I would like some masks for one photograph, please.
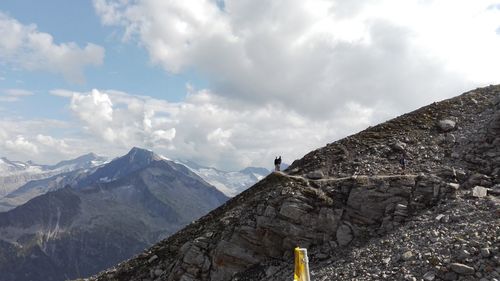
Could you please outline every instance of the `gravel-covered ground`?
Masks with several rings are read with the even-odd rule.
[[[497,197],[481,198],[474,198],[467,195],[460,199],[444,202],[425,212],[412,218],[410,222],[386,235],[368,240],[364,245],[355,246],[343,249],[330,258],[325,262],[311,263],[312,275],[312,280],[500,280],[500,257],[499,253],[500,239],[500,203]]]

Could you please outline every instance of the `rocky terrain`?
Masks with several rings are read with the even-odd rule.
[[[192,221],[225,202],[228,198],[214,187],[208,184],[184,166],[168,161],[148,150],[133,148],[129,153],[76,178],[72,185],[60,188],[36,197],[24,204],[6,212],[0,213],[0,281],[47,280],[65,280],[90,275],[136,254],[149,246],[173,233]]]
[[[474,90],[451,99],[432,104],[333,143],[312,152],[295,162],[283,173],[274,173],[210,213],[132,259],[90,278],[90,280],[291,280],[293,272],[293,247],[308,247],[313,280],[498,280],[500,273],[500,206],[498,200],[500,190],[500,85]],[[404,172],[397,161],[402,153],[409,160]]]
[[[336,251],[324,262],[320,260],[322,254],[316,254],[312,269],[314,280],[417,280],[494,280],[500,278],[498,249],[499,245],[500,226],[498,220],[499,202],[493,198],[476,198],[464,195],[455,200],[448,202],[442,202],[434,207],[412,218],[403,226],[389,234],[374,238],[340,251]],[[277,278],[268,277],[261,280],[272,280]]]

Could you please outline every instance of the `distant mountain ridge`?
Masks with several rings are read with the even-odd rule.
[[[4,157],[0,159],[0,199],[23,185],[32,180],[38,180],[48,178],[55,175],[81,169],[86,169],[98,166],[106,163],[107,158],[90,153],[89,154],[83,155],[74,159],[62,161],[54,165],[42,165],[36,164],[30,161],[26,162],[16,161],[12,161]]]
[[[206,181],[216,187],[226,195],[230,197],[233,197],[245,190],[268,175],[270,171],[264,168],[258,167],[248,167],[239,171],[229,172],[210,167],[205,167],[194,162],[178,160],[177,163],[183,164]]]
[[[76,176],[70,172],[74,183],[36,197],[12,210],[0,214],[0,281],[17,280],[62,280],[90,275],[112,264],[129,257],[225,202],[228,198],[214,187],[208,184],[185,166],[175,163],[144,149],[133,148],[129,153],[110,162]]]
[[[45,165],[46,169],[50,170],[54,170],[59,169],[64,167],[65,171],[69,169],[73,170],[89,168],[91,166],[98,166],[104,164],[109,160],[105,157],[99,156],[91,151],[91,153],[85,154],[74,159],[61,161],[54,165]]]
[[[39,165],[28,162],[11,161],[4,159],[6,163],[12,163],[5,168],[26,170],[30,167],[38,167],[38,171],[26,175],[26,180],[31,179],[22,185],[11,188],[10,192],[0,197],[0,212],[5,212],[25,203],[29,200],[50,191],[54,191],[69,185],[75,187],[88,185],[92,183],[112,181],[147,165],[154,161],[169,159],[150,150],[134,147],[126,155],[114,159],[110,165],[102,166],[110,161],[91,152],[71,160],[65,160],[53,165]],[[257,182],[270,173],[267,169],[259,167],[248,167],[239,171],[229,172],[203,166],[191,161],[180,161],[174,161],[185,166],[209,183],[221,191],[227,196],[232,197],[238,194]]]

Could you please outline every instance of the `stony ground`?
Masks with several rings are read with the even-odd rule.
[[[463,171],[472,170],[483,174],[500,173],[489,166],[496,161],[490,158],[485,159],[488,150],[500,147],[500,143],[495,143],[485,136],[493,115],[500,117],[497,105],[500,101],[500,86],[491,86],[463,94],[454,98],[434,103],[347,137],[310,152],[301,159],[297,160],[286,171],[291,174],[305,174],[317,171],[321,171],[325,176],[334,177],[342,177],[357,174],[363,175],[396,174],[400,173],[398,158],[402,152],[408,160],[407,173],[439,173],[443,170],[452,168]],[[439,121],[451,121],[456,125],[452,128],[440,127]],[[500,123],[497,119],[497,127]]]
[[[500,204],[496,197],[482,199],[462,198],[440,204],[433,208],[413,218],[403,226],[386,235],[368,240],[364,245],[341,250],[324,263],[320,261],[311,265],[313,280],[430,280],[500,280]]]

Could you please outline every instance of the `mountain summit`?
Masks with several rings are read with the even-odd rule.
[[[86,185],[92,182],[101,181],[101,182],[110,181],[117,179],[141,169],[146,167],[155,161],[159,161],[163,159],[152,151],[140,148],[133,147],[126,155],[113,159],[110,163],[99,168],[91,175],[84,180],[79,183],[80,186]]]
[[[134,162],[147,164],[155,160],[162,160],[162,158],[153,152],[153,151],[137,147],[133,147],[123,158],[124,158],[131,162]]]
[[[499,274],[493,268],[500,266],[498,230],[500,209],[498,194],[500,190],[500,86],[491,86],[465,93],[457,97],[432,104],[317,149],[296,161],[283,173],[273,173],[255,185],[195,222],[134,258],[89,279],[92,280],[215,280],[291,280],[293,271],[293,248],[297,246],[309,248],[311,273],[315,280],[469,280],[483,278],[491,281]],[[404,170],[399,162],[400,157],[405,157],[407,164]]]
[[[74,170],[84,168],[88,168],[93,166],[97,166],[103,164],[107,161],[107,158],[99,156],[94,153],[89,153],[84,155],[83,155],[71,160],[68,160],[62,161],[56,164],[51,166],[47,166],[47,169],[54,170],[59,169],[65,167],[71,167],[71,169],[67,168],[64,169],[64,171]]]

